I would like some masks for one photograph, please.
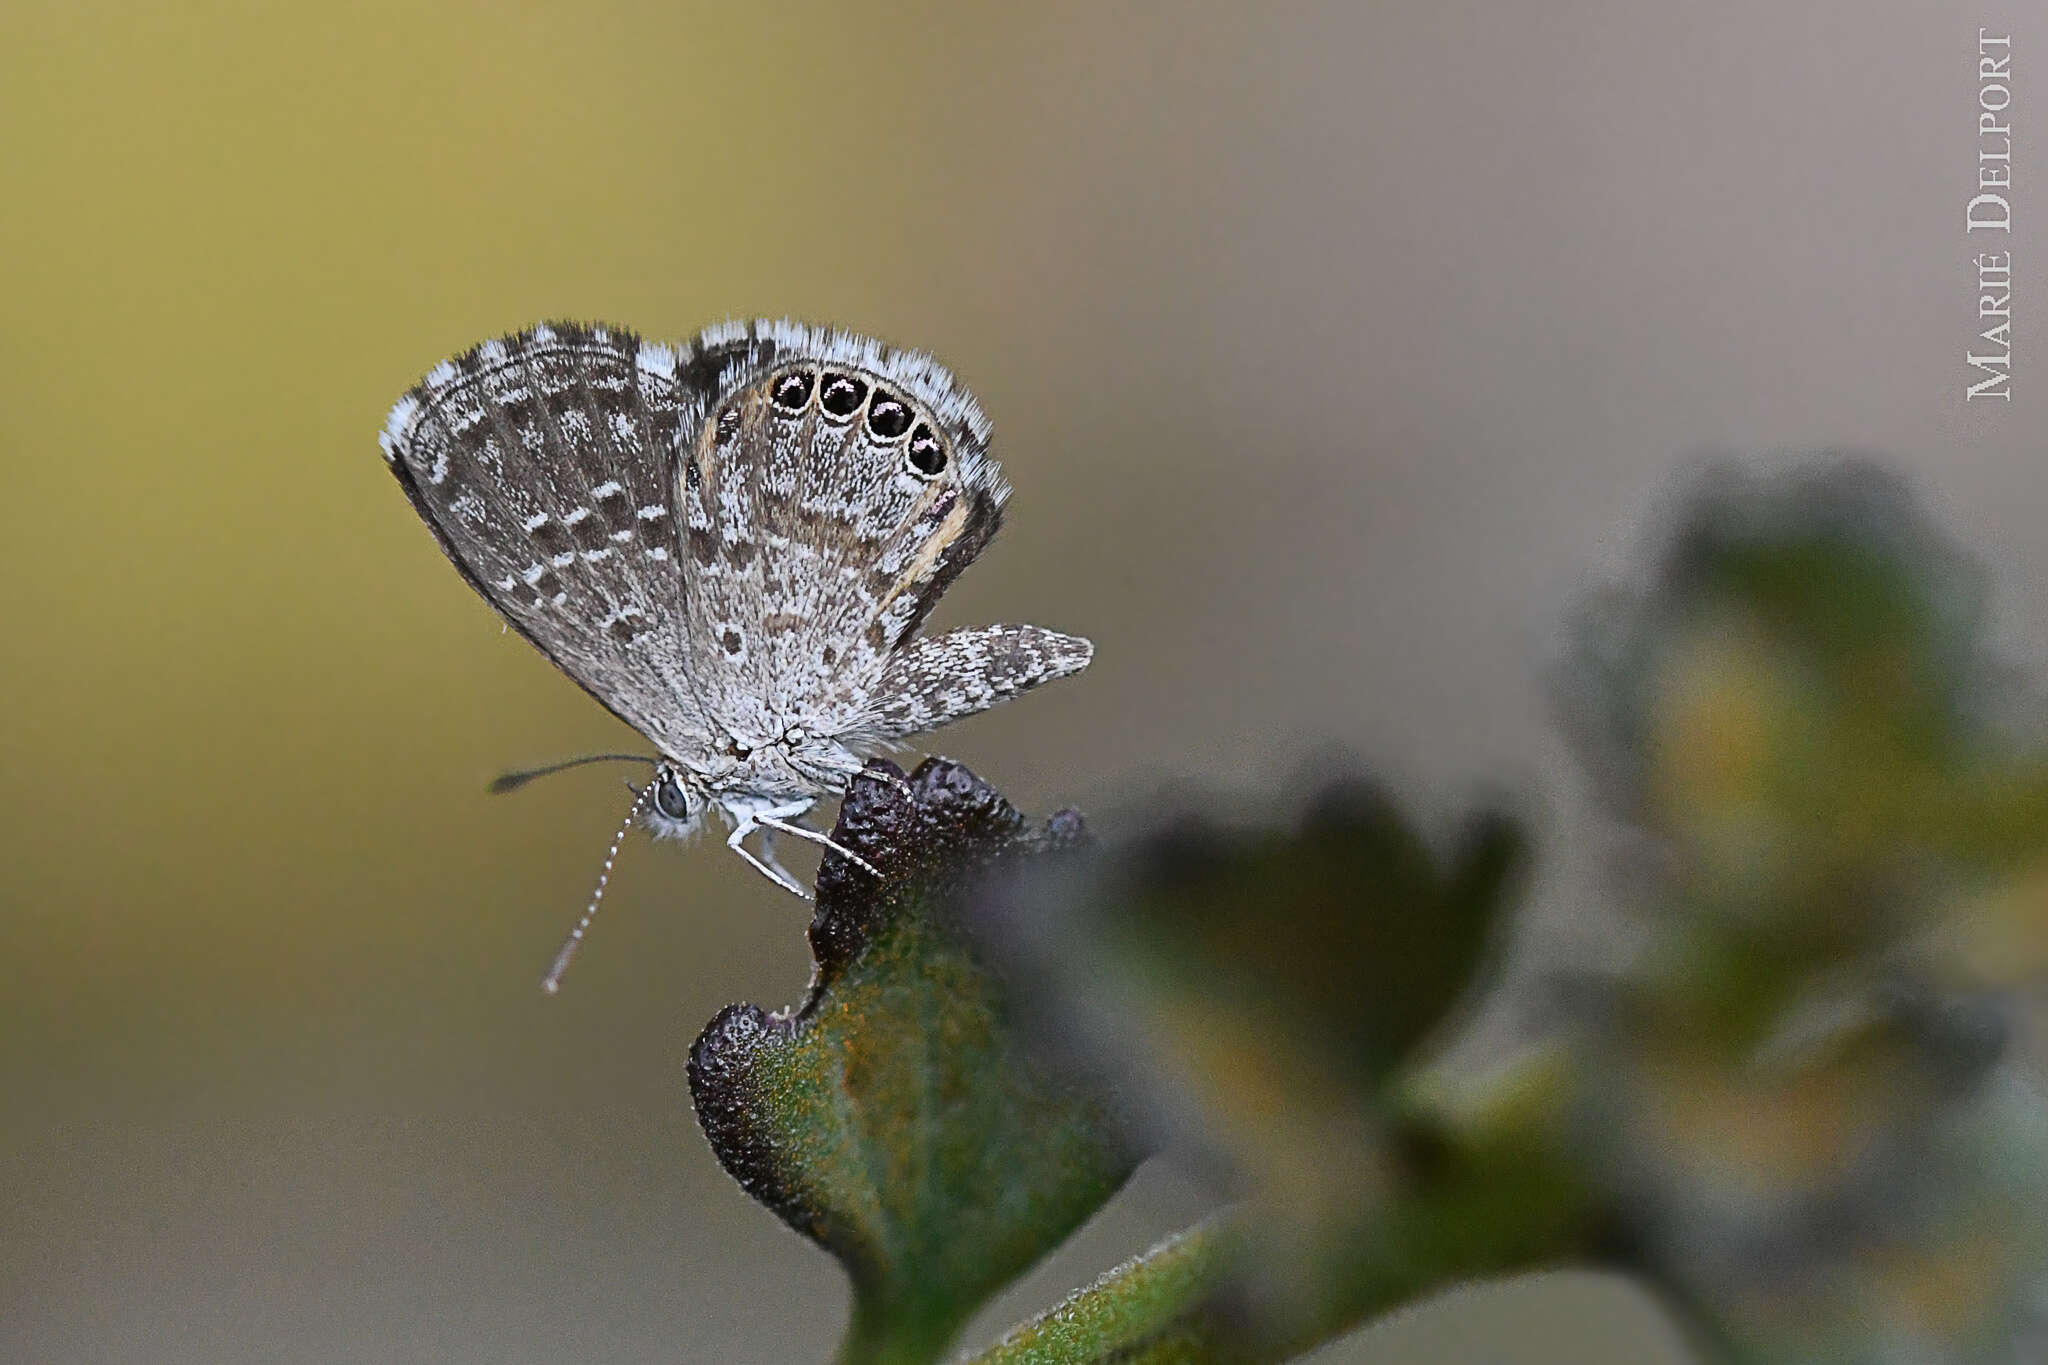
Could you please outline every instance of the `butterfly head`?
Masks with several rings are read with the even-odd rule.
[[[664,763],[656,771],[645,798],[640,804],[640,819],[655,838],[680,838],[695,833],[708,806],[708,797],[698,778]]]

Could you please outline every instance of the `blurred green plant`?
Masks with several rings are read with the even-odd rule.
[[[1643,950],[1625,972],[1575,983],[1565,1015],[1582,1082],[1574,1139],[1628,1237],[1629,1263],[1667,1296],[1712,1356],[1743,1361],[2042,1360],[2038,1321],[2048,1262],[2048,1115],[2009,1043],[2020,996],[2048,944],[2048,761],[2016,722],[2030,705],[1985,651],[1984,593],[1977,570],[1934,532],[1901,483],[1868,464],[1830,460],[1769,478],[1716,474],[1691,495],[1651,587],[1609,596],[1585,612],[1559,687],[1566,714],[1614,811],[1636,834],[1656,867],[1642,888]]]
[[[786,1016],[736,1006],[716,1018],[691,1053],[691,1091],[715,1153],[748,1191],[843,1262],[855,1287],[843,1363],[940,1360],[969,1316],[1115,1192],[1139,1153],[1168,1148],[1219,1176],[1224,1207],[974,1356],[987,1365],[1284,1361],[1371,1317],[1464,1281],[1573,1264],[1624,1271],[1663,1298],[1706,1360],[1772,1365],[2048,1360],[2048,1115],[2014,1037],[2048,951],[2048,762],[2026,725],[2032,705],[1985,654],[1981,580],[1887,474],[1837,459],[1766,477],[1713,474],[1681,505],[1648,583],[1599,596],[1579,615],[1556,677],[1561,710],[1608,805],[1630,878],[1610,960],[1513,992],[1496,965],[1511,934],[1528,839],[1506,812],[1482,809],[1434,841],[1380,789],[1350,779],[1323,785],[1289,826],[1181,815],[1114,849],[1092,845],[1069,813],[1035,829],[965,769],[931,760],[909,778],[878,762],[853,782],[833,837],[882,871],[878,881],[832,855],[821,869],[811,992]],[[1540,1014],[1509,1055],[1479,1062],[1457,1044],[1475,1011],[1505,1004]]]

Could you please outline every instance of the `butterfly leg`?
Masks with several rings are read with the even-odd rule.
[[[796,824],[782,818],[784,814],[795,816],[810,808],[806,805],[792,810],[771,810],[755,815],[756,822],[769,830],[782,832],[838,853],[871,875],[880,878],[880,872],[858,855],[838,844],[826,834]]]
[[[755,820],[740,820],[727,840],[728,847],[763,875],[785,890],[805,900],[813,899],[797,879],[775,862],[771,851],[768,861],[764,861],[744,846],[744,839],[760,825]]]
[[[792,881],[797,880],[780,861],[776,854],[775,831],[773,825],[765,827],[759,846],[759,856],[764,863],[779,875]]]

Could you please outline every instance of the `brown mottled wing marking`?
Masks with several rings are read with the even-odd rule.
[[[575,681],[671,756],[701,753],[709,729],[692,689],[688,644],[681,620],[682,568],[674,494],[681,443],[702,417],[702,369],[723,360],[646,343],[622,329],[553,324],[480,345],[429,373],[393,410],[382,440],[391,468],[450,558],[485,599]]]
[[[1036,686],[1081,671],[1092,658],[1092,645],[1087,640],[1032,626],[995,626],[961,629],[909,641],[889,656],[870,695],[868,711],[858,730],[865,739],[894,740],[925,732],[987,709]]]

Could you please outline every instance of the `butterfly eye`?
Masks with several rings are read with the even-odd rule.
[[[901,436],[911,425],[910,411],[902,402],[891,396],[878,392],[869,407],[867,425],[872,434],[883,440],[892,440]]]
[[[911,464],[918,472],[928,477],[935,476],[945,468],[947,461],[946,448],[936,435],[924,423],[919,423],[912,434],[908,449],[908,457]]]
[[[841,374],[826,374],[822,380],[821,405],[826,412],[836,417],[850,417],[867,398],[867,386],[853,377]]]
[[[653,799],[656,807],[662,815],[672,820],[685,821],[691,817],[691,807],[688,793],[672,775],[664,774],[658,781]]]
[[[800,412],[808,403],[813,389],[814,377],[811,372],[800,370],[783,375],[775,381],[772,387],[772,400],[777,407],[788,412]]]

